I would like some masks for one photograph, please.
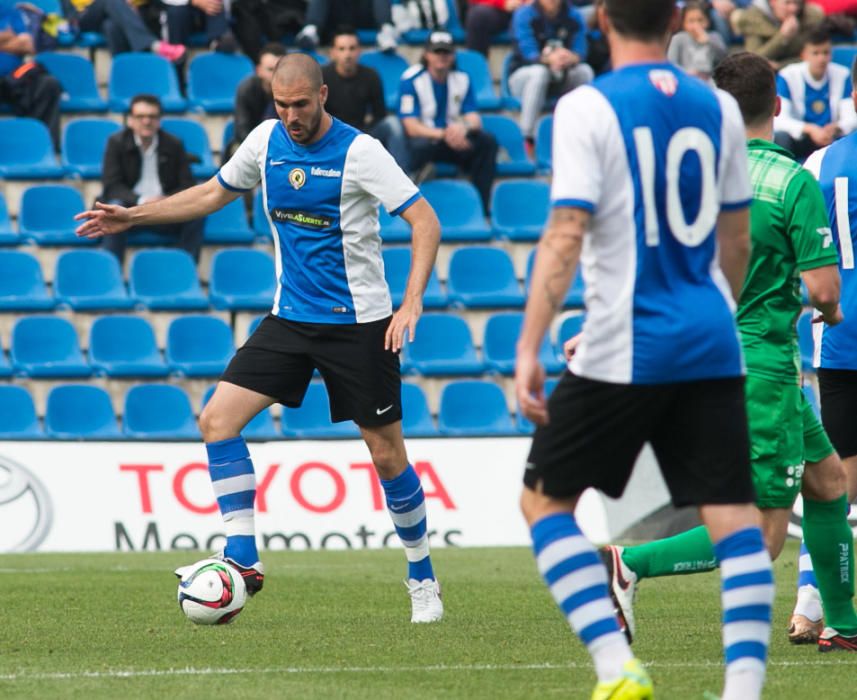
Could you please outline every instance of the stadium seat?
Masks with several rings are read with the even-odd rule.
[[[564,356],[563,348],[566,341],[582,332],[584,322],[586,318],[586,314],[576,314],[565,318],[561,323],[558,330],[557,336],[556,353],[558,357]]]
[[[40,265],[37,259],[29,254],[22,251],[12,250],[0,250],[0,311],[23,311],[46,310],[52,309],[55,304],[54,299],[48,294]]]
[[[485,220],[479,195],[474,186],[469,182],[458,180],[447,180],[439,179],[424,183],[421,187],[422,193],[435,210],[440,221],[442,241],[488,241],[491,236],[491,231]]]
[[[32,316],[19,319],[13,327],[11,341],[11,358],[14,374],[36,378],[51,377],[87,377],[91,375],[91,369],[82,354],[75,329],[70,322],[62,318],[51,316]]]
[[[0,192],[0,245],[18,245],[20,242],[20,235],[13,229],[8,210],[5,197]]]
[[[165,377],[169,371],[157,346],[154,332],[148,321],[138,316],[122,315],[111,315],[97,318],[93,323],[90,330],[88,355],[90,364],[96,373],[114,377]]]
[[[29,439],[44,439],[45,435],[40,425],[32,398],[25,388],[18,386],[5,384],[0,386],[0,439],[6,440]]]
[[[535,241],[539,239],[546,223],[550,205],[550,186],[541,180],[532,180],[508,180],[497,183],[493,191],[491,211],[492,229],[495,237],[515,241]]]
[[[13,376],[13,372],[12,367],[8,358],[5,352],[0,349],[0,377],[4,378]]]
[[[398,109],[398,97],[401,75],[409,66],[408,62],[401,56],[395,52],[365,51],[359,56],[359,63],[375,70],[381,78],[386,108],[395,114]]]
[[[263,310],[271,307],[276,290],[277,279],[273,259],[269,254],[261,250],[245,249],[227,249],[218,251],[213,257],[209,284],[209,294],[212,305],[217,309],[244,310]]]
[[[200,286],[193,258],[186,251],[174,249],[158,249],[138,251],[131,261],[129,279],[130,295],[136,302],[145,306],[151,310],[194,309],[206,309],[210,305]]]
[[[855,59],[857,56],[857,46],[849,45],[838,45],[833,46],[831,59],[833,63],[836,63],[845,67],[851,70]]]
[[[499,373],[510,376],[514,374],[516,344],[519,337],[523,320],[523,312],[504,312],[493,315],[487,320],[483,344],[483,351],[486,367]],[[547,334],[540,349],[539,358],[547,373],[554,374],[560,372],[566,366],[558,358]]]
[[[187,315],[178,317],[171,322],[167,332],[166,361],[170,371],[189,377],[203,377],[220,375],[225,369],[235,351],[231,328],[224,321],[212,316]]]
[[[567,292],[564,304],[565,307],[580,308],[584,308],[585,290],[585,286],[582,273],[579,267],[577,272]],[[527,260],[525,286],[526,290],[529,290],[536,249],[534,248],[530,253]]]
[[[477,106],[480,111],[496,111],[502,107],[502,100],[497,95],[494,89],[493,82],[487,59],[480,52],[467,49],[459,49],[455,51],[456,68],[468,74],[476,98]]]
[[[213,158],[207,134],[203,126],[199,123],[190,119],[174,118],[164,118],[161,123],[163,129],[180,139],[191,160],[191,170],[194,177],[200,179],[206,179],[212,177],[217,171]]]
[[[266,241],[272,240],[272,235],[270,225],[264,208],[262,191],[260,187],[256,192],[253,199],[253,229],[257,238]]]
[[[322,382],[311,382],[299,408],[284,407],[282,412],[281,425],[282,434],[288,437],[303,438],[360,438],[360,431],[352,421],[333,423],[330,418],[329,399],[327,390]]]
[[[517,280],[511,258],[503,249],[479,246],[469,246],[456,249],[450,258],[447,285],[450,303],[472,308],[523,307],[524,298]]]
[[[61,160],[68,173],[87,179],[101,178],[102,173],[102,164],[108,138],[114,133],[121,129],[120,125],[113,121],[106,119],[77,119],[67,123],[64,132],[62,146]]]
[[[200,440],[200,435],[189,399],[180,387],[164,384],[151,383],[134,386],[126,393],[123,415],[123,434],[128,438],[155,440],[173,439]]]
[[[812,384],[806,381],[804,381],[802,385],[802,390],[805,397],[817,418],[821,419],[820,406],[817,394]]]
[[[379,209],[379,218],[380,234],[384,243],[402,243],[411,241],[411,231],[410,227],[401,216],[391,216],[382,205]]]
[[[66,384],[54,388],[48,393],[45,415],[45,431],[48,437],[67,440],[92,440],[119,439],[121,435],[109,394],[102,388],[90,385]]]
[[[414,342],[406,344],[404,366],[407,371],[415,371],[425,376],[459,375],[477,375],[483,373],[484,365],[477,355],[469,327],[463,319],[453,315],[441,313],[426,313],[418,320]]]
[[[519,432],[525,434],[532,434],[535,429],[535,425],[527,418],[523,414],[518,405],[517,410],[516,422]],[[545,382],[544,389],[545,397],[548,398],[558,383],[558,379],[547,379]]]
[[[438,433],[428,407],[426,396],[418,384],[403,382],[401,388],[402,414],[403,412],[402,425],[403,432],[406,438],[429,437],[436,437]]]
[[[552,137],[553,119],[552,115],[546,115],[541,118],[537,124],[536,128],[535,143],[535,154],[537,163],[537,167],[540,172],[550,172],[552,168]]]
[[[43,52],[36,55],[36,60],[46,68],[50,74],[57,78],[63,89],[60,106],[62,112],[105,112],[108,107],[107,101],[103,99],[98,90],[93,63],[85,57],[74,54],[54,52]]]
[[[243,54],[226,54],[218,52],[209,52],[196,55],[189,64],[188,73],[187,95],[190,108],[210,113],[232,113],[234,109],[234,100],[237,87],[242,80],[253,72],[253,63]]]
[[[798,340],[800,351],[801,366],[804,371],[813,371],[814,342],[813,336],[812,311],[804,311],[799,317],[797,323],[797,328]]]
[[[489,381],[471,380],[452,381],[444,387],[441,394],[438,422],[440,434],[447,436],[487,436],[514,435],[517,430],[510,416],[504,393],[500,387]]]
[[[411,263],[411,252],[409,248],[389,248],[382,251],[384,263],[385,275],[390,291],[394,308],[400,306],[403,299]],[[445,308],[447,304],[447,297],[441,287],[435,267],[433,268],[423,299],[424,308]]]
[[[266,408],[261,411],[254,417],[250,421],[241,432],[241,436],[248,440],[265,441],[278,439],[282,436],[275,426],[273,417],[270,408]],[[216,384],[207,389],[203,397],[200,412],[208,402],[216,389]]]
[[[502,176],[525,176],[534,175],[536,170],[535,164],[530,160],[525,151],[523,135],[517,123],[505,115],[482,115],[483,128],[495,137],[499,146],[497,165],[497,175]]]
[[[503,61],[501,71],[500,89],[503,108],[510,111],[520,111],[521,107],[520,100],[512,95],[509,86],[509,79],[511,63],[514,56],[511,50],[506,55]]]
[[[248,224],[243,198],[239,197],[208,216],[205,221],[204,228],[204,243],[209,244],[252,244],[255,239],[255,234]]]
[[[77,310],[130,309],[134,304],[125,287],[119,262],[113,254],[104,250],[76,250],[63,252],[57,259],[54,280],[54,293],[58,304],[65,305]]]
[[[45,124],[38,120],[26,117],[3,119],[3,127],[0,131],[0,179],[30,179],[61,178],[66,171],[57,161],[49,132]]]
[[[159,98],[165,112],[183,112],[186,107],[186,101],[181,95],[176,70],[172,63],[155,54],[140,52],[128,52],[113,56],[108,85],[109,108],[112,112],[127,113],[132,97],[138,94],[154,94]]]
[[[22,195],[19,214],[19,230],[22,237],[41,245],[95,245],[97,240],[76,237],[75,230],[78,224],[73,217],[84,210],[85,206],[80,193],[74,188],[67,185],[35,185],[27,188]]]

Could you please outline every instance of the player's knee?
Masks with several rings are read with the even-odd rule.
[[[818,501],[830,501],[838,498],[846,492],[847,484],[846,471],[840,459],[834,454],[820,462],[808,464],[804,475],[802,487],[802,494],[807,498]]]
[[[204,408],[198,419],[198,425],[204,441],[207,443],[228,439],[236,436],[234,427],[229,424],[226,414],[213,408],[209,405]]]

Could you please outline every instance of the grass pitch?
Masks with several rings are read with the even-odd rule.
[[[176,582],[171,569],[204,556],[196,553],[148,553],[89,555],[0,555],[0,698],[199,698],[420,698],[589,698],[595,679],[584,647],[572,636],[537,575],[530,551],[518,549],[437,550],[433,556],[444,590],[446,618],[436,625],[410,625],[408,594],[400,581],[405,567],[401,551],[267,553],[265,590],[250,602],[233,624],[222,627],[195,627],[182,616],[175,601]],[[702,698],[703,690],[719,691],[722,682],[718,573],[645,581],[638,596],[636,654],[650,667],[659,700]],[[796,544],[790,543],[777,564],[777,600],[766,698],[840,700],[857,697],[857,656],[843,653],[821,655],[812,647],[790,647],[783,632],[792,605],[796,573]]]

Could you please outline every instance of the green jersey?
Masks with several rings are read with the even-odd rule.
[[[748,374],[773,381],[798,383],[800,374],[800,359],[795,323],[801,311],[800,272],[838,263],[824,199],[816,180],[782,148],[765,140],[753,139],[747,143],[753,198],[750,210],[751,252],[747,276],[739,300],[737,318]]]

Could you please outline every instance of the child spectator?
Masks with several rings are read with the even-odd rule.
[[[668,49],[668,57],[671,62],[681,67],[688,73],[706,81],[710,79],[715,67],[726,55],[727,51],[723,40],[717,33],[708,31],[709,24],[705,6],[700,1],[686,2],[682,10],[681,19],[682,30],[673,36]]]

